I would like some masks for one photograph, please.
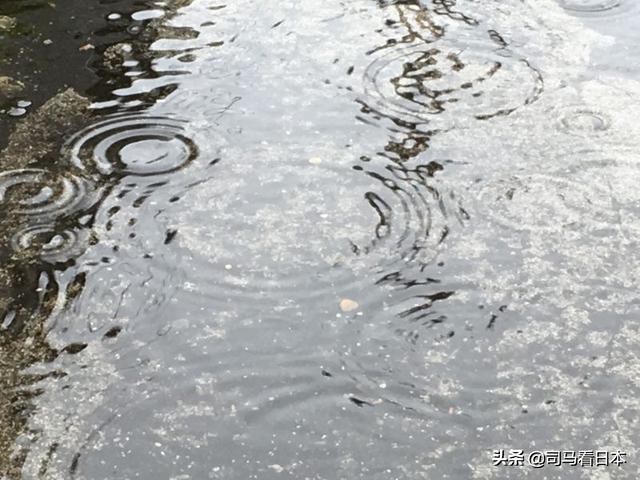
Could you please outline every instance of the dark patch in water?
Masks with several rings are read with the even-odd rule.
[[[120,334],[122,330],[122,326],[115,326],[111,328],[104,334],[104,338],[108,338],[111,339],[115,338]]]
[[[81,352],[87,348],[89,344],[83,343],[73,343],[68,345],[62,349],[62,352],[67,353],[71,355],[75,355]]]
[[[365,406],[374,406],[374,404],[370,402],[360,399],[354,396],[349,396],[349,400],[357,406],[361,408]]]
[[[172,242],[178,232],[177,230],[168,230],[165,235],[164,244],[166,245]]]

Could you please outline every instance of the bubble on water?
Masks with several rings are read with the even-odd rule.
[[[92,125],[74,136],[66,145],[66,150],[73,164],[84,170],[93,170],[105,175],[124,175],[143,176],[162,175],[177,171],[192,162],[198,155],[198,148],[185,132],[186,122],[176,119],[138,114],[127,114],[109,118]]]

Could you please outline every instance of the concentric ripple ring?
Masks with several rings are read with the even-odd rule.
[[[0,173],[0,203],[8,205],[7,210],[13,213],[27,216],[44,217],[56,217],[70,213],[82,203],[87,193],[87,184],[81,179],[74,176],[52,176],[50,172],[40,169],[21,169]]]
[[[475,119],[484,120],[509,114],[521,107],[535,101],[542,94],[543,82],[541,75],[526,59],[517,57],[503,47],[498,48],[490,41],[476,45],[461,46],[440,40],[429,44],[419,44],[392,50],[374,60],[364,74],[366,102],[374,111],[391,118],[409,121],[429,122],[439,119],[449,123]]]
[[[574,135],[583,136],[590,136],[602,134],[611,128],[611,121],[609,117],[603,113],[586,107],[569,107],[562,112],[558,123],[561,130]]]
[[[601,12],[613,9],[621,5],[621,0],[560,0],[560,5],[566,10],[581,13],[594,13]]]
[[[397,270],[397,264],[426,264],[433,260],[440,250],[458,202],[438,191],[439,184],[420,178],[420,171],[370,166],[365,175],[344,175],[350,172],[330,163],[330,153],[325,164],[302,168],[296,164],[273,164],[269,158],[285,155],[274,152],[264,158],[255,157],[251,177],[240,165],[233,179],[207,182],[206,186],[190,191],[196,207],[176,212],[171,225],[178,233],[177,242],[185,251],[185,260],[193,263],[200,284],[206,286],[204,295],[212,284],[228,298],[239,296],[245,299],[254,292],[257,298],[269,297],[274,292],[285,292],[289,299],[326,297],[334,292],[361,291],[360,281],[369,279],[366,272],[388,273]]]
[[[480,193],[479,197],[488,215],[499,224],[516,231],[543,232],[550,232],[574,225],[581,225],[593,228],[605,228],[615,222],[615,212],[612,212],[608,192],[599,185],[586,184],[570,177],[557,176],[539,173],[532,173],[502,178],[485,186]]]
[[[34,225],[16,233],[11,240],[11,246],[14,251],[36,256],[49,263],[63,263],[73,259],[82,254],[87,245],[88,231],[84,230],[77,231],[70,229],[58,230],[54,224],[43,224],[39,225]]]
[[[179,119],[171,119],[164,117],[139,114],[126,114],[111,117],[92,125],[76,134],[66,145],[65,152],[69,154],[71,162],[80,169],[94,171],[102,175],[156,176],[174,172],[184,167],[197,158],[198,150],[195,144],[185,133],[186,122]]]

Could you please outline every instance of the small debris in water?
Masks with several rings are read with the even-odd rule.
[[[316,165],[320,164],[322,163],[322,159],[319,157],[312,157],[309,159],[309,163]]]
[[[340,301],[340,309],[344,312],[350,312],[355,310],[359,308],[359,303],[353,300],[346,298],[345,298]]]
[[[171,230],[167,230],[164,242],[165,245],[169,244],[174,239],[178,232],[174,229],[169,229]]]
[[[84,45],[80,47],[79,46],[79,51],[83,51],[94,50],[95,48],[96,47],[92,44],[89,43]]]
[[[118,20],[122,18],[121,14],[117,13],[112,13],[108,15],[107,19],[113,21],[114,21]]]
[[[281,473],[285,470],[284,469],[281,465],[277,464],[272,464],[267,467],[273,470],[277,473]]]

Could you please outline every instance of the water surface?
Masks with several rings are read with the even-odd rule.
[[[105,2],[104,27],[128,32],[130,43],[118,46],[110,79],[89,90],[93,104],[88,124],[67,136],[55,160],[0,172],[2,211],[2,337],[7,347],[47,352],[14,366],[28,376],[21,389],[29,407],[14,413],[25,424],[11,444],[22,479],[495,479],[636,479],[640,375],[637,278],[640,200],[636,124],[640,87],[633,62],[622,60],[632,46],[639,12],[632,0],[487,0],[268,2],[198,0],[148,4],[126,13],[120,2]],[[492,467],[493,448],[536,450],[623,450],[630,463],[619,468]]]

